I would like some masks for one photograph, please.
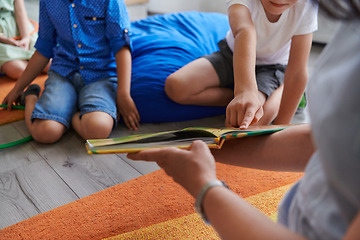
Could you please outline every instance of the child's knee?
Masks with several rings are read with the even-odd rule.
[[[27,61],[19,60],[14,60],[6,63],[2,65],[2,70],[5,74],[11,78],[16,79],[17,79],[21,76],[25,69],[27,65]]]
[[[107,113],[99,112],[92,112],[94,113],[90,113],[83,115],[81,120],[82,132],[84,136],[84,138],[89,139],[100,139],[107,138],[110,134],[113,128],[114,122],[113,118],[108,114]]]
[[[103,139],[108,138],[112,130],[112,126],[114,125],[107,126],[95,124],[91,127],[85,128],[83,130],[85,139]]]
[[[166,80],[164,89],[168,97],[172,100],[176,102],[181,104],[185,104],[186,102],[188,90],[189,86],[185,82],[178,78],[173,74],[171,74]]]
[[[33,137],[35,141],[42,143],[54,143],[58,141],[62,136],[66,130],[66,127],[62,124],[58,122],[49,120],[43,120],[35,119],[34,123],[30,129],[31,134]]]

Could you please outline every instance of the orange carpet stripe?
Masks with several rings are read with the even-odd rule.
[[[103,240],[114,240],[133,239],[137,240],[148,239],[220,239],[215,231],[212,227],[205,224],[197,213],[196,213],[150,226],[112,237]],[[277,207],[285,192],[293,185],[291,184],[261,193],[245,198],[245,200],[261,211],[271,219],[276,222],[277,212]]]
[[[126,233],[116,236],[104,239],[105,240],[120,240],[131,239],[135,240],[148,239],[170,239],[168,240],[177,239],[208,239],[206,240],[215,239],[220,239],[215,230],[211,226],[207,226],[202,220],[197,213],[195,213],[179,218],[178,218],[154,225],[130,232]]]
[[[0,230],[0,239],[100,239],[114,236],[182,217],[194,213],[193,204],[194,200],[182,187],[177,184],[161,170],[157,171],[109,188],[47,212],[35,216],[31,218]],[[217,164],[218,177],[225,180],[233,191],[244,197],[250,196],[293,183],[300,178],[302,174],[294,173],[270,172]]]
[[[265,192],[257,194],[256,195],[245,198],[245,200],[258,209],[266,215],[275,220],[277,220],[273,218],[276,217],[277,209],[280,202],[284,194],[290,189],[293,184],[291,184],[281,187]]]
[[[10,112],[5,109],[0,109],[0,125],[24,119],[24,111],[22,110],[14,110],[10,111]],[[0,77],[0,104],[6,96],[11,90],[14,86],[16,82],[17,81],[6,76],[2,77]],[[39,76],[32,82],[38,84],[43,90],[44,86],[44,83],[47,78],[47,74],[43,74]]]

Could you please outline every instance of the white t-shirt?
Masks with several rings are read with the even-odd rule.
[[[248,8],[251,14],[251,17],[255,27],[257,36],[256,55],[256,64],[282,64],[286,65],[288,62],[289,54],[291,43],[291,38],[295,35],[302,35],[311,33],[317,30],[317,7],[309,0],[300,0],[293,6],[285,11],[276,23],[272,23],[267,19],[265,11],[260,0],[227,0],[228,8],[235,4],[241,4]],[[230,29],[226,36],[226,40],[231,50],[234,51],[234,37]]]

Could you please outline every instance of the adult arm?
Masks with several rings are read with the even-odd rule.
[[[234,127],[239,127],[243,129],[247,128],[250,124],[258,121],[262,117],[263,113],[262,104],[258,97],[258,92],[255,75],[256,51],[256,31],[248,8],[239,4],[234,4],[229,9],[229,20],[232,32],[235,38],[233,62],[234,68],[234,99],[228,104],[226,112],[226,119],[227,123]]]
[[[24,2],[24,0],[14,0],[15,16],[16,21],[18,29],[19,29],[20,37],[21,38],[18,42],[19,44],[18,46],[27,50],[29,49],[30,41],[29,21],[25,7]]]
[[[50,59],[45,57],[37,51],[36,51],[30,59],[28,64],[24,72],[16,82],[16,83],[14,87],[10,92],[4,99],[2,103],[2,104],[6,104],[8,105],[7,109],[11,111],[12,105],[18,98],[26,87],[42,72],[47,65]]]
[[[308,71],[307,67],[312,41],[312,33],[302,35],[293,36],[292,40],[288,64],[285,71],[284,80],[284,87],[280,105],[279,112],[273,124],[289,124],[292,120],[305,89],[307,83],[308,75]]]
[[[202,208],[209,221],[219,234],[222,239],[283,239],[305,239],[305,238],[289,230],[283,226],[275,223],[240,197],[228,189],[220,186],[215,186],[208,190],[203,199]],[[208,182],[216,179],[214,158],[212,157],[206,144],[200,141],[195,141],[192,145],[190,150],[181,150],[176,148],[154,149],[144,151],[137,153],[128,154],[129,158],[135,160],[156,161],[160,167],[178,183],[184,187],[195,199],[198,195],[201,188]],[[343,239],[348,240],[356,239],[359,235],[360,216],[359,212],[352,222],[346,234]]]
[[[126,125],[129,129],[136,130],[139,125],[140,117],[135,104],[130,94],[131,78],[131,61],[132,63],[131,54],[129,48],[126,46],[119,50],[115,56],[116,60],[117,70],[118,83],[117,88],[117,106],[119,114],[121,114]]]
[[[306,239],[301,236],[289,230],[283,226],[275,223],[263,214],[233,192],[223,187],[212,187],[205,196],[203,203],[203,209],[211,224],[219,234],[222,239],[247,239],[251,240],[260,239],[272,239],[276,240],[287,239],[293,239],[295,240]]]
[[[358,212],[350,224],[346,233],[343,239],[346,240],[354,240],[359,239],[360,233],[360,212]]]
[[[265,170],[278,171],[303,171],[308,161],[315,150],[315,146],[312,137],[310,124],[303,124],[305,125],[294,126],[278,132],[268,135],[259,136],[244,138],[230,140],[225,142],[223,146],[220,150],[212,150],[212,153],[216,161],[227,164],[232,165]]]
[[[223,187],[212,187],[205,196],[203,203],[203,209],[209,219],[212,225],[223,239],[247,239],[251,240],[262,239],[292,239],[296,240],[307,239],[293,232],[292,232],[283,226],[275,223],[243,199],[238,196],[234,193]],[[360,234],[360,213],[357,213],[356,217],[351,222],[343,240],[354,240],[359,238]]]
[[[290,231],[284,227],[273,222],[260,212],[244,200],[234,193],[226,188],[217,186],[212,188],[205,194],[202,208],[207,217],[212,225],[223,239],[303,239],[302,237]],[[178,183],[182,185],[195,199],[199,193],[201,188],[209,181],[216,180],[215,167],[215,162],[206,144],[201,141],[195,141],[192,145],[190,150],[181,150],[176,148],[156,149],[149,150],[134,154],[128,154],[129,158],[136,160],[156,161],[160,167]]]

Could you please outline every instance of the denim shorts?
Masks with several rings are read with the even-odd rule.
[[[214,68],[218,75],[221,87],[226,87],[235,85],[234,84],[233,57],[233,53],[230,48],[229,48],[225,39],[222,39],[218,44],[220,50],[211,54],[203,56],[204,58],[208,59]],[[287,65],[277,64],[272,65],[256,65],[255,69],[256,79],[258,90],[264,93],[268,97],[283,83],[284,79],[284,73]]]
[[[48,78],[45,83],[45,87],[43,92],[36,104],[33,113],[32,111],[31,122],[35,119],[40,119],[53,120],[61,123],[69,129],[73,115],[79,111],[81,116],[87,113],[97,111],[108,113],[114,120],[114,128],[116,127],[117,111],[116,103],[117,83],[117,77],[112,77],[106,78],[85,86],[80,74],[81,73],[76,73],[70,78],[64,77],[54,71],[50,70],[48,73]]]

